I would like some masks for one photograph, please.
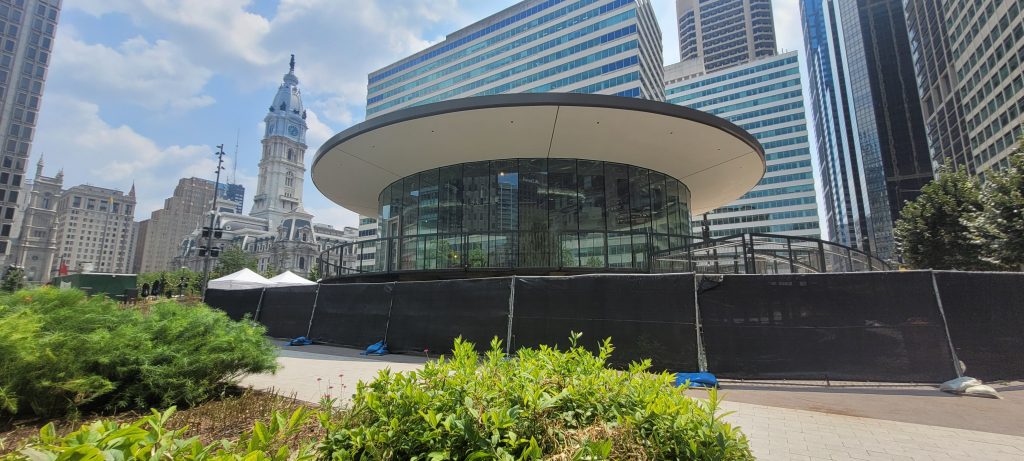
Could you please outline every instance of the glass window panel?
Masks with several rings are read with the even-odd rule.
[[[651,219],[651,196],[649,170],[630,166],[629,172],[630,212],[632,224],[633,258],[633,268],[642,269],[646,263],[646,256],[649,250],[649,243]]]
[[[665,190],[666,192],[665,209],[665,213],[669,234],[678,235],[682,226],[680,221],[679,204],[679,182],[671,178],[667,178]]]
[[[467,253],[468,263],[468,267],[475,268],[483,268],[488,267],[489,247],[488,236],[485,234],[469,234],[467,237],[468,249]]]
[[[420,269],[436,269],[438,260],[437,249],[437,235],[423,235],[419,237],[421,240],[419,245],[421,249],[419,253],[420,262],[417,267]]]
[[[439,170],[435,169],[419,173],[419,199],[418,222],[418,233],[421,235],[437,233],[438,219],[438,180]]]
[[[488,231],[489,197],[489,162],[485,161],[465,164],[463,170],[464,193],[463,226],[466,232]]]
[[[461,165],[440,168],[439,190],[438,231],[442,233],[455,233],[462,232],[463,214],[463,177]]]
[[[518,257],[520,267],[549,267],[549,250],[550,246],[547,202],[548,192],[547,159],[522,159],[518,161],[519,171],[519,219],[520,233]]]
[[[419,240],[415,237],[406,237],[401,239],[401,254],[399,270],[412,270],[416,269],[416,257],[418,248],[417,244]]]
[[[571,159],[548,159],[548,182],[549,188],[548,197],[550,230],[552,234],[552,241],[556,246],[552,248],[552,261],[556,267],[578,267],[578,203],[576,173],[576,161]]]
[[[459,236],[438,236],[436,247],[437,259],[439,268],[457,268],[462,267],[462,261],[463,257],[460,253],[461,249],[460,240]]]
[[[602,268],[606,266],[605,248],[606,248],[605,234],[600,232],[586,233],[580,232],[579,244],[580,264],[582,267],[595,268]]]
[[[419,193],[418,178],[415,174],[404,179],[403,191],[402,214],[402,236],[412,236],[417,234]]]
[[[630,214],[628,166],[614,163],[605,163],[605,189],[607,209],[606,214],[607,222],[606,227],[608,231],[619,230],[630,231]]]
[[[389,192],[387,195],[389,202],[388,209],[390,210],[388,218],[385,222],[386,226],[386,235],[390,237],[396,237],[400,236],[400,223],[402,211],[402,193],[403,181],[397,181],[389,187]]]
[[[518,198],[519,180],[516,160],[498,160],[491,162],[491,177],[490,192],[491,196],[490,231],[510,231],[518,229]]]
[[[511,232],[506,233],[490,234],[490,252],[489,263],[490,267],[501,268],[510,268],[515,267],[517,233]]]
[[[650,231],[651,217],[651,195],[649,170],[630,166],[629,169],[629,182],[630,216],[634,233],[645,233]]]
[[[605,208],[605,180],[603,163],[598,161],[578,160],[577,162],[579,201],[579,227],[581,231],[603,231],[606,225]]]
[[[650,188],[651,210],[651,216],[654,233],[663,234],[668,233],[668,222],[666,214],[666,197],[665,174],[654,172],[652,171],[649,176],[651,184]]]
[[[630,233],[616,232],[608,232],[608,267],[613,268],[631,268],[633,264],[632,242]]]

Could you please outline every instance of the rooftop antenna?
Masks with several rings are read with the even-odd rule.
[[[236,142],[233,161],[232,167],[233,167],[232,173],[230,181],[231,184],[236,184],[236,177],[238,158],[239,143],[240,133],[240,128],[236,128]]]

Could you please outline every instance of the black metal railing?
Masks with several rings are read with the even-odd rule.
[[[695,243],[652,255],[654,262],[651,272],[675,272],[679,271],[700,273],[759,274],[845,272],[858,272],[894,270],[892,265],[868,253],[843,245],[818,239],[774,234],[754,233],[744,233]]]
[[[681,272],[751,274],[768,273],[860,272],[893,269],[888,263],[856,249],[818,239],[759,233],[741,234],[703,241],[698,237],[643,232],[579,231],[575,232],[496,231],[452,234],[430,234],[400,237],[387,237],[342,244],[323,251],[317,260],[322,277],[330,278],[348,275],[412,272],[418,271],[529,270],[650,273]]]

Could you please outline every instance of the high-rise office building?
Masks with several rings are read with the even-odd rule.
[[[948,30],[941,0],[905,0],[904,7],[907,27],[912,49],[919,94],[933,166],[942,165],[947,158],[952,160],[957,167],[963,167],[973,174],[975,167],[963,129],[963,106],[957,86],[958,79],[950,46]]]
[[[245,191],[244,186],[240,184],[235,184],[223,183],[219,185],[219,198],[223,199],[233,204],[234,204],[234,213],[238,214],[242,214],[243,210]]]
[[[1024,133],[1024,10],[1024,0],[988,1],[976,0],[943,1],[933,0],[904,0],[925,118],[928,123],[928,133],[935,161],[939,162],[947,158],[984,178],[987,172],[1008,166],[1008,156],[1016,146],[1016,139]]]
[[[131,249],[134,237],[134,210],[136,202],[134,185],[126,196],[122,191],[88,185],[79,185],[66,190],[61,196],[57,204],[57,243],[59,255],[59,262],[63,262],[73,271],[112,273],[127,273],[131,266]]]
[[[681,62],[694,61],[702,64],[706,73],[776,54],[776,45],[771,0],[676,0],[676,12]]]
[[[16,209],[19,195],[24,192],[22,179],[25,174],[37,122],[41,101],[54,41],[55,30],[60,14],[62,0],[20,0],[0,2],[0,31],[4,32],[0,42],[0,143],[1,153],[0,172],[5,173],[6,181],[0,184],[0,226],[9,231],[0,231],[0,259],[6,259],[10,252],[10,241],[15,235],[9,233],[15,220],[9,210]]]
[[[146,225],[141,228],[145,233],[138,233],[137,252],[141,253],[139,271],[146,272],[173,270],[178,268],[172,266],[172,259],[180,255],[182,242],[199,227],[208,226],[209,214],[214,196],[214,181],[194,177],[180,179],[171,197],[167,198],[162,209],[153,211]],[[222,184],[218,195],[220,212],[237,213],[242,203],[240,197],[244,197],[244,187],[240,185]]]
[[[667,101],[703,111],[728,119],[754,135],[765,149],[767,165],[765,175],[753,189],[736,201],[708,214],[713,238],[743,233],[770,233],[817,238],[820,234],[811,155],[809,148],[798,57],[796,51],[779,55],[761,58],[714,72],[693,75],[685,62],[665,68]]]
[[[568,92],[619,95],[663,101],[661,35],[649,0],[585,0],[573,2],[550,0],[526,0],[449,35],[440,43],[369,74],[366,114],[368,118],[406,107],[464,97],[512,93]]]
[[[915,198],[923,186],[933,178],[932,167],[918,93],[902,4],[901,0],[800,0],[815,116],[816,146],[825,193],[829,240],[867,250],[884,259],[894,258],[893,224],[906,201]]]

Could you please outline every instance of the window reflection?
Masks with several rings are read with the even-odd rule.
[[[662,173],[628,165],[590,160],[536,158],[532,159],[506,159],[459,164],[422,172],[395,182],[380,194],[380,235],[387,240],[376,244],[377,271],[453,269],[568,268],[644,270],[649,252],[682,246],[690,236],[689,192],[684,184]]]

